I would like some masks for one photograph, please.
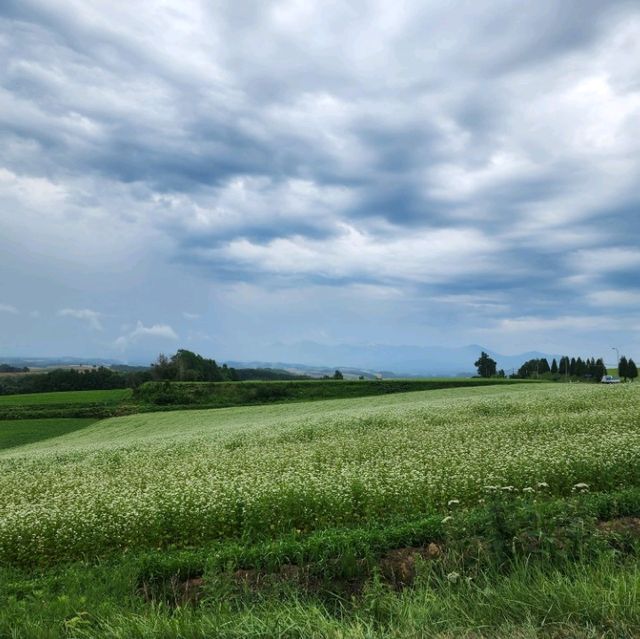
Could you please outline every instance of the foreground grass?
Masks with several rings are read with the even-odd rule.
[[[0,450],[16,447],[61,436],[86,427],[97,420],[91,418],[83,419],[79,418],[60,419],[5,420],[0,422]]]
[[[0,570],[0,636],[29,639],[86,638],[96,639],[205,638],[315,638],[356,639],[391,637],[482,638],[556,638],[635,637],[640,631],[640,572],[636,557],[619,557],[612,553],[603,553],[594,558],[552,563],[521,561],[511,563],[508,570],[485,566],[470,577],[449,571],[452,564],[423,564],[414,587],[397,591],[374,577],[358,595],[345,596],[333,594],[330,589],[312,595],[287,586],[255,592],[230,588],[224,581],[211,580],[198,604],[186,603],[176,608],[161,601],[147,602],[136,590],[135,561],[127,561],[89,566],[74,565],[34,575],[12,570]]]

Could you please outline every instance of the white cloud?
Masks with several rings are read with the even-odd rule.
[[[590,304],[600,307],[636,307],[640,308],[640,291],[634,290],[611,289],[605,290],[595,291],[587,294],[587,299]]]
[[[89,309],[75,309],[67,308],[58,311],[58,315],[62,317],[70,317],[81,320],[86,321],[91,328],[95,330],[102,330],[103,328],[100,318],[102,317],[102,313]]]
[[[7,304],[0,304],[0,313],[18,314],[19,312],[17,308],[15,306]]]
[[[126,349],[129,345],[137,342],[142,339],[152,338],[172,340],[179,340],[178,336],[171,326],[164,324],[155,324],[150,326],[146,326],[139,320],[134,329],[127,334],[123,335],[116,339],[115,346],[122,350]]]
[[[606,273],[640,267],[640,250],[634,247],[620,246],[611,246],[613,247],[597,248],[581,250],[572,253],[567,259],[567,264],[578,270],[585,272]]]
[[[224,248],[200,251],[201,259],[224,262],[230,260],[244,268],[285,276],[320,276],[328,278],[369,278],[380,281],[394,279],[418,282],[435,282],[447,280],[471,271],[475,273],[489,272],[497,267],[495,260],[499,246],[482,232],[471,228],[431,229],[413,233],[409,238],[402,233],[375,236],[343,223],[340,235],[324,239],[316,239],[299,236],[278,238],[261,245],[244,238],[231,241]]]
[[[572,331],[625,330],[630,328],[628,322],[621,318],[610,316],[597,315],[593,316],[585,315],[574,315],[570,316],[546,317],[524,317],[506,318],[498,321],[496,325],[488,331],[515,333],[524,333],[532,335],[543,332],[563,331],[567,330]],[[639,326],[635,326],[633,330],[637,330]]]
[[[182,315],[185,319],[190,320],[195,320],[200,318],[201,316],[200,314],[183,311]]]

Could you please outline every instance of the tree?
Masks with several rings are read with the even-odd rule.
[[[628,362],[625,356],[622,356],[619,361],[618,366],[618,373],[619,377],[624,377],[625,381],[627,379],[628,375]]]
[[[553,358],[551,366],[551,373],[553,374],[557,374],[558,372],[558,366],[557,362],[555,358]]]
[[[162,353],[160,353],[156,361],[151,364],[151,375],[154,380],[168,380],[175,379],[177,372],[176,368],[167,356]]]
[[[336,369],[333,376],[333,379],[337,380],[341,380],[343,379],[343,375],[340,370],[338,370]]]
[[[559,369],[559,373],[565,376],[569,375],[570,361],[568,356],[563,356],[560,360]]]
[[[602,358],[599,358],[595,363],[593,375],[596,381],[600,381],[603,376],[607,375],[607,369]]]
[[[488,378],[496,375],[497,365],[496,361],[491,358],[487,353],[483,351],[478,360],[474,364],[476,367],[479,375],[484,378]]]
[[[638,370],[636,365],[633,359],[629,358],[627,365],[627,377],[631,380],[632,380],[638,377]]]

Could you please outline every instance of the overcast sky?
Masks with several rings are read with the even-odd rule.
[[[184,346],[219,358],[259,359],[279,342],[483,345],[505,354],[534,349],[610,356],[612,345],[637,358],[640,350],[640,3],[596,0],[309,2],[157,0],[2,0],[0,10],[0,355],[100,355],[133,361]]]

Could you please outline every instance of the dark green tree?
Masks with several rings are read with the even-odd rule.
[[[627,365],[627,376],[630,380],[634,381],[633,380],[638,377],[638,370],[636,365],[633,359],[629,358]]]
[[[596,381],[600,381],[603,376],[607,375],[607,369],[602,358],[599,358],[595,364],[594,371],[593,375]]]
[[[559,369],[559,373],[565,376],[569,375],[570,361],[568,356],[563,356],[560,360]]]
[[[487,353],[483,351],[478,360],[474,364],[478,371],[478,375],[484,378],[488,378],[496,375],[497,367],[496,361],[491,358]]]
[[[552,374],[557,374],[558,372],[558,366],[557,362],[555,358],[553,358],[551,366],[551,370],[550,368]]]
[[[333,376],[333,379],[337,380],[341,380],[344,378],[342,373],[341,372],[341,371],[336,369]]]
[[[576,359],[573,356],[570,361],[569,368],[569,373],[572,377],[576,375],[577,363]]]
[[[628,363],[627,358],[623,355],[620,359],[618,365],[618,373],[619,377],[623,378],[626,380],[628,376]]]

